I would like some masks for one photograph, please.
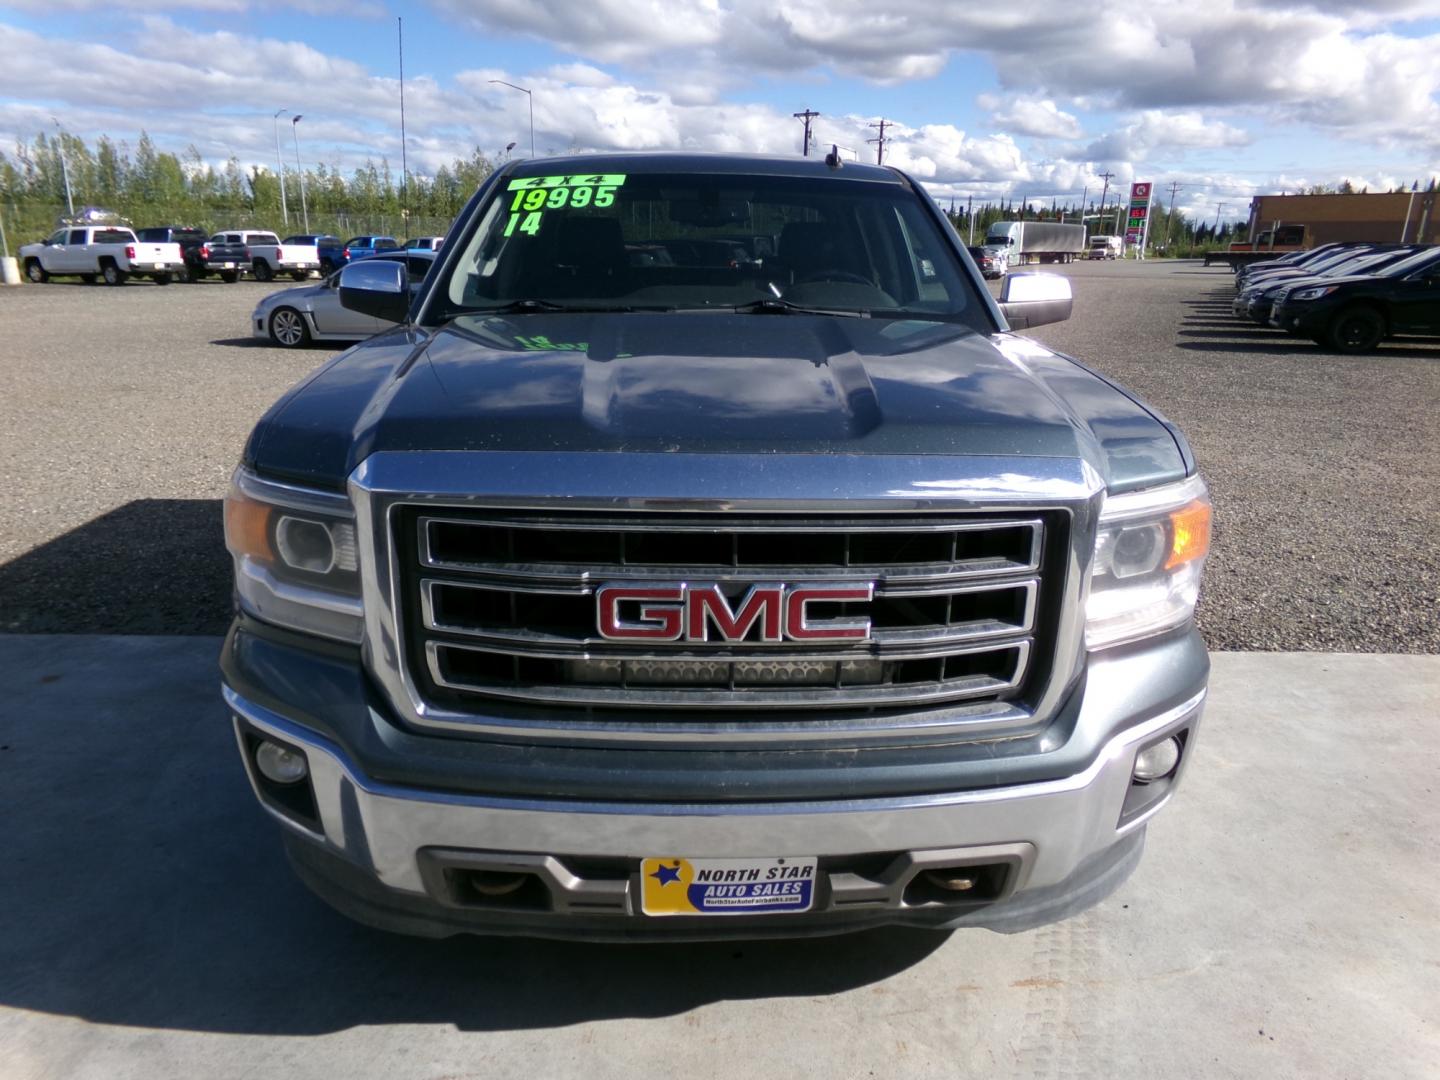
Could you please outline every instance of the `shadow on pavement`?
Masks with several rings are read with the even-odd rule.
[[[1212,352],[1251,353],[1285,356],[1310,356],[1318,362],[1330,361],[1361,362],[1365,361],[1380,362],[1388,360],[1440,360],[1440,348],[1423,348],[1394,343],[1382,344],[1378,350],[1367,354],[1349,355],[1322,349],[1309,340],[1282,336],[1277,332],[1263,339],[1240,341],[1230,339],[1207,341],[1177,341],[1175,347],[1183,350]]]
[[[838,938],[744,944],[608,946],[478,937],[431,941],[390,936],[349,923],[309,895],[288,870],[275,827],[255,805],[243,775],[217,686],[218,638],[52,638],[0,635],[0,672],[8,691],[0,710],[0,818],[6,825],[6,871],[0,879],[0,1005],[114,1025],[209,1032],[311,1035],[366,1025],[440,1022],[473,1031],[557,1027],[596,1019],[674,1015],[716,1000],[827,995],[884,979],[924,959],[947,939],[941,933],[878,931]]]
[[[75,634],[223,634],[231,615],[231,564],[224,547],[221,500],[134,500],[0,566],[0,631],[12,633]]]

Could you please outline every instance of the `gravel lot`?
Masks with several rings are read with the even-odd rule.
[[[1440,344],[1389,345],[1373,358],[1339,358],[1272,332],[1243,326],[1229,314],[1230,274],[1193,263],[1081,263],[1062,268],[1076,283],[1077,317],[1033,335],[1086,361],[1149,399],[1188,433],[1214,493],[1219,519],[1200,620],[1212,648],[1440,653]],[[0,376],[6,389],[0,403],[0,631],[39,632],[219,633],[227,622],[229,584],[218,514],[227,479],[251,425],[283,390],[333,354],[324,347],[294,353],[250,342],[245,321],[254,302],[274,285],[205,283],[163,288],[144,283],[116,289],[61,283],[0,290]]]

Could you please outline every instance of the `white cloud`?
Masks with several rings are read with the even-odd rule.
[[[1249,145],[1252,136],[1240,128],[1218,121],[1206,120],[1199,111],[1145,110],[1129,123],[1092,144],[1086,151],[1088,159],[1104,162],[1144,159],[1157,150],[1214,149]]]
[[[982,94],[977,101],[980,107],[990,112],[992,121],[1007,132],[1043,138],[1075,139],[1081,135],[1081,125],[1074,115],[1060,110],[1053,100],[1019,96],[1007,99],[991,94]]]

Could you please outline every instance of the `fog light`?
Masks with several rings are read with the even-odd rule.
[[[275,783],[290,784],[304,779],[308,773],[308,765],[303,754],[267,740],[261,742],[255,752],[256,766],[263,776]]]
[[[1142,783],[1147,783],[1161,779],[1173,772],[1178,764],[1181,754],[1181,746],[1178,738],[1172,736],[1139,752],[1136,757],[1132,775],[1135,780]]]

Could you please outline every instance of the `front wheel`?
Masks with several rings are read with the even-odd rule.
[[[307,271],[292,271],[290,275],[294,281],[299,282],[307,279],[309,275]]]
[[[309,343],[310,335],[302,315],[295,309],[288,307],[281,307],[275,311],[270,320],[269,335],[276,344],[288,348],[299,348]]]
[[[124,284],[128,276],[123,272],[113,263],[106,263],[102,268],[101,272],[104,283],[108,286],[118,286]]]
[[[171,284],[173,279],[171,274],[161,274],[155,275],[154,280],[157,285],[165,286]]]
[[[49,274],[40,263],[38,259],[31,259],[26,261],[25,268],[27,277],[30,282],[38,284],[47,282],[49,279]]]
[[[220,271],[220,277],[223,283],[235,283],[239,277],[238,271]]]
[[[253,265],[253,273],[256,280],[260,282],[268,282],[272,281],[275,275],[273,269],[268,262],[261,260],[256,260]]]
[[[81,279],[84,284],[93,285],[97,279],[97,275],[91,273],[81,274]]]
[[[1370,308],[1358,308],[1340,312],[1332,321],[1328,329],[1327,343],[1337,351],[1348,354],[1358,354],[1372,351],[1385,336],[1384,322],[1379,313]]]

